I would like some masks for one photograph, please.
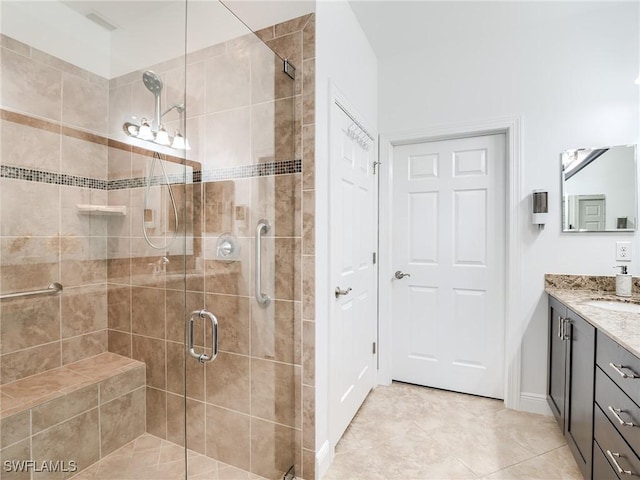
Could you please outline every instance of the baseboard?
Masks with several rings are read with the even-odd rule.
[[[325,475],[329,468],[332,462],[333,458],[333,453],[328,440],[323,443],[323,445],[316,454],[316,474],[315,478],[321,479]]]
[[[538,394],[522,392],[520,395],[520,401],[519,410],[521,411],[551,416],[552,412],[549,406],[548,407],[546,396]]]

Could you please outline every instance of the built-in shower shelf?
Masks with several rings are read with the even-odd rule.
[[[125,216],[127,213],[127,205],[103,205],[81,204],[77,204],[77,212],[80,214],[90,215],[115,216]]]

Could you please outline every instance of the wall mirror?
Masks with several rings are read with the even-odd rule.
[[[562,209],[562,232],[610,232],[635,231],[637,227],[637,190],[636,145],[622,145],[620,146],[567,150],[561,154],[563,208]]]

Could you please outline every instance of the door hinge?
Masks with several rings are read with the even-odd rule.
[[[376,264],[377,256],[376,252],[373,252],[372,256],[373,258],[373,264]]]
[[[373,342],[373,346],[372,351],[373,354],[376,354],[376,342]]]
[[[373,163],[373,173],[375,176],[376,172],[376,167],[379,165],[381,165],[381,162],[375,161]]]

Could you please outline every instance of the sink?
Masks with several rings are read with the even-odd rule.
[[[587,305],[608,310],[623,312],[640,314],[640,305],[632,303],[628,303],[619,301],[611,300],[593,300],[585,302],[586,306]]]

